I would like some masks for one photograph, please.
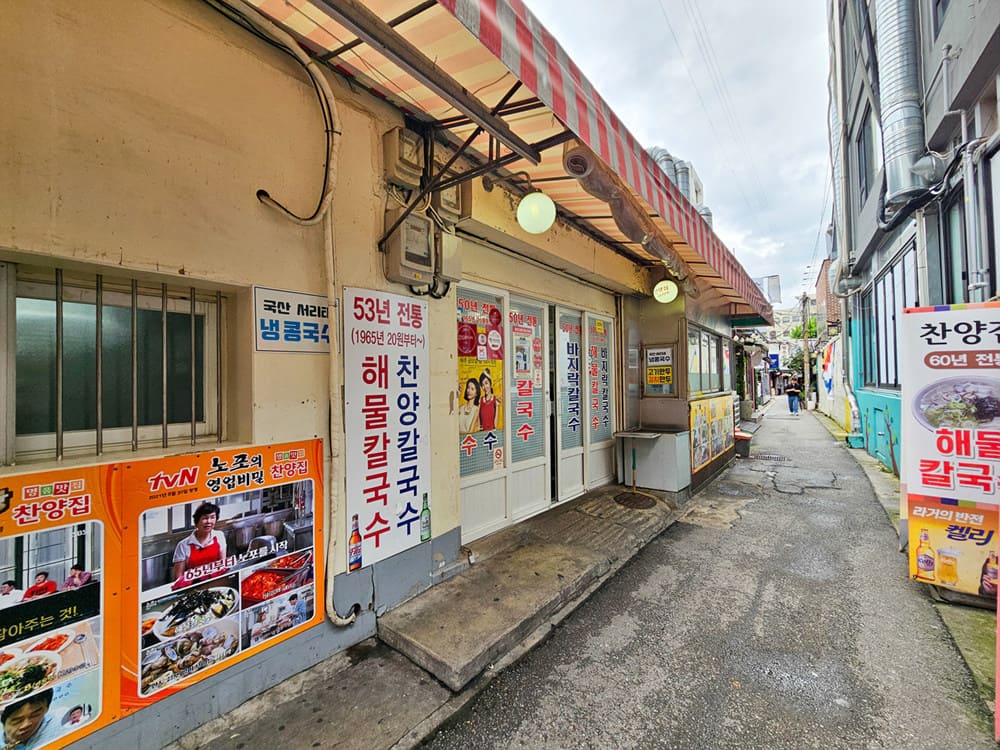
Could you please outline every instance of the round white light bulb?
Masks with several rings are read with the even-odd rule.
[[[677,298],[679,290],[678,285],[673,281],[669,279],[664,279],[657,283],[653,290],[654,299],[658,302],[663,303],[668,303]]]
[[[554,201],[542,192],[535,192],[525,195],[519,202],[516,213],[517,222],[527,233],[540,234],[546,232],[554,223],[556,216],[556,210]]]

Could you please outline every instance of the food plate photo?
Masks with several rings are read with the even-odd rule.
[[[169,640],[225,617],[235,609],[238,603],[238,593],[235,589],[227,587],[213,587],[188,592],[164,610],[151,626],[153,634],[162,641]],[[147,620],[148,616],[143,618],[144,633]]]
[[[932,431],[942,427],[982,429],[1000,426],[1000,380],[986,377],[955,377],[942,380],[925,387],[914,398],[912,406],[914,414],[922,425]]]
[[[22,656],[12,660],[0,667],[0,702],[5,702],[26,696],[51,686],[55,680],[61,664],[60,656],[51,652],[41,651]]]

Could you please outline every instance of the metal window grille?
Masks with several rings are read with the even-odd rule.
[[[13,327],[0,328],[0,387],[14,394],[0,410],[0,463],[29,458],[61,458],[72,455],[101,455],[107,452],[222,440],[223,409],[221,316],[224,302],[221,292],[98,275],[0,264],[0,308],[14,315]]]

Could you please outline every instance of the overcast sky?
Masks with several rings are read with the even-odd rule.
[[[782,300],[775,308],[791,308],[795,296],[814,288],[818,267],[827,252],[825,232],[831,208],[827,129],[827,88],[828,48],[824,0],[620,0],[614,3],[595,0],[525,0],[526,4],[558,41],[643,146],[662,146],[675,157],[692,163],[704,186],[705,203],[713,210],[715,231],[753,277],[781,274]]]

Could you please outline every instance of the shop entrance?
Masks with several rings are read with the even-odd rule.
[[[553,391],[552,425],[554,463],[553,496],[559,502],[577,497],[589,489],[613,481],[614,465],[613,447],[614,413],[613,344],[613,328],[611,319],[567,308],[553,307],[550,340],[552,344],[553,378],[558,385]]]
[[[475,540],[547,509],[552,503],[576,498],[589,489],[613,481],[613,328],[611,319],[466,282],[458,293],[458,388],[460,488],[463,541]]]

